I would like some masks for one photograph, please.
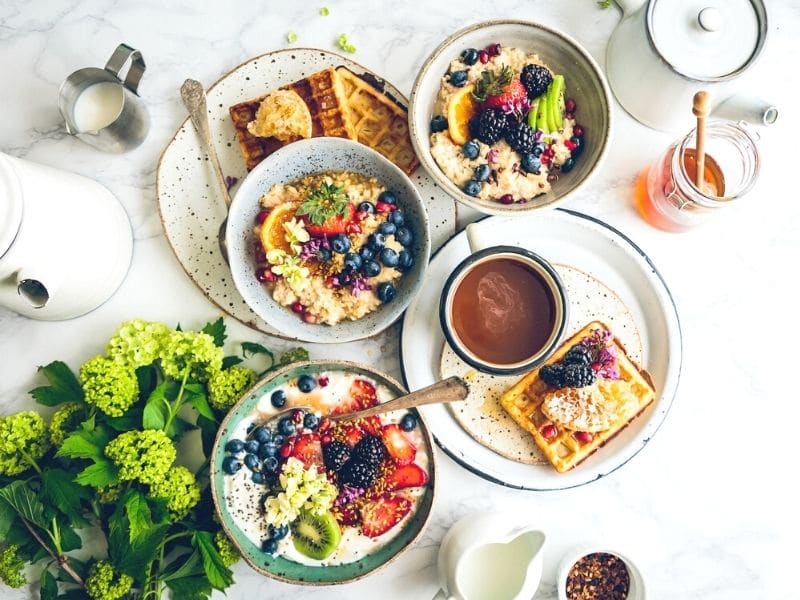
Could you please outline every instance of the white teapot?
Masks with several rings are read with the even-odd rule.
[[[16,158],[0,153],[0,305],[28,317],[45,320],[69,319],[89,312],[103,303],[116,291],[127,273],[131,261],[133,240],[129,219],[122,206],[106,187],[88,178]]]
[[[643,124],[659,130],[675,132],[688,130],[693,122],[691,108],[693,95],[702,89],[710,92],[712,116],[763,125],[773,124],[779,115],[776,107],[758,98],[736,93],[743,75],[754,63],[763,49],[767,34],[767,15],[763,0],[616,0],[623,13],[622,20],[610,38],[607,51],[607,73],[610,86],[623,108]]]

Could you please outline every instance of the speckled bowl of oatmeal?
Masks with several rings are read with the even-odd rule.
[[[486,214],[520,214],[562,203],[585,187],[607,153],[611,123],[610,92],[604,76],[593,58],[572,38],[537,23],[503,20],[474,24],[447,38],[427,59],[416,79],[410,101],[409,118],[412,141],[424,167],[442,188],[457,200]]]
[[[364,338],[382,331],[398,318],[419,288],[430,254],[428,223],[423,201],[406,175],[382,156],[361,144],[337,138],[313,138],[289,144],[258,165],[241,185],[230,207],[227,232],[230,265],[235,285],[253,311],[288,337],[310,342],[335,343]]]

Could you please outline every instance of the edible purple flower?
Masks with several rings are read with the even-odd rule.
[[[361,274],[356,272],[350,279],[351,290],[351,294],[356,297],[363,291],[372,290],[371,286],[367,283],[367,279]]]
[[[612,332],[605,330],[595,329],[580,342],[589,349],[592,362],[598,376],[608,379],[616,380],[620,378],[620,373],[617,358],[616,348],[611,345],[613,338]]]
[[[239,180],[239,178],[231,176],[225,176],[225,181],[226,189],[229,191]]]
[[[330,251],[330,245],[326,235],[322,237],[312,238],[303,244],[299,255],[301,259],[307,260],[310,259],[317,259],[319,251],[323,248]]]
[[[498,151],[494,148],[490,150],[489,151],[486,156],[486,159],[488,163],[493,164],[496,162],[496,158],[498,153]]]
[[[351,503],[364,494],[366,490],[363,488],[356,488],[345,485],[341,489],[338,496],[334,502],[334,506],[337,507]]]

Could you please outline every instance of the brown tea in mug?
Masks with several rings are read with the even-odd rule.
[[[454,331],[463,344],[475,355],[484,361],[499,364],[513,364],[524,360],[536,354],[544,347],[554,330],[556,319],[555,303],[551,289],[539,273],[523,262],[512,258],[500,257],[481,262],[469,270],[454,293],[451,310],[451,319]]]

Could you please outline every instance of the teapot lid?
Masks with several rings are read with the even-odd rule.
[[[4,255],[15,239],[22,219],[22,195],[19,181],[10,162],[4,154],[0,153],[0,258]]]
[[[732,78],[738,75],[754,62],[764,45],[767,29],[766,11],[762,0],[650,0],[646,18],[648,35],[654,48],[673,70],[690,79],[713,82]]]

